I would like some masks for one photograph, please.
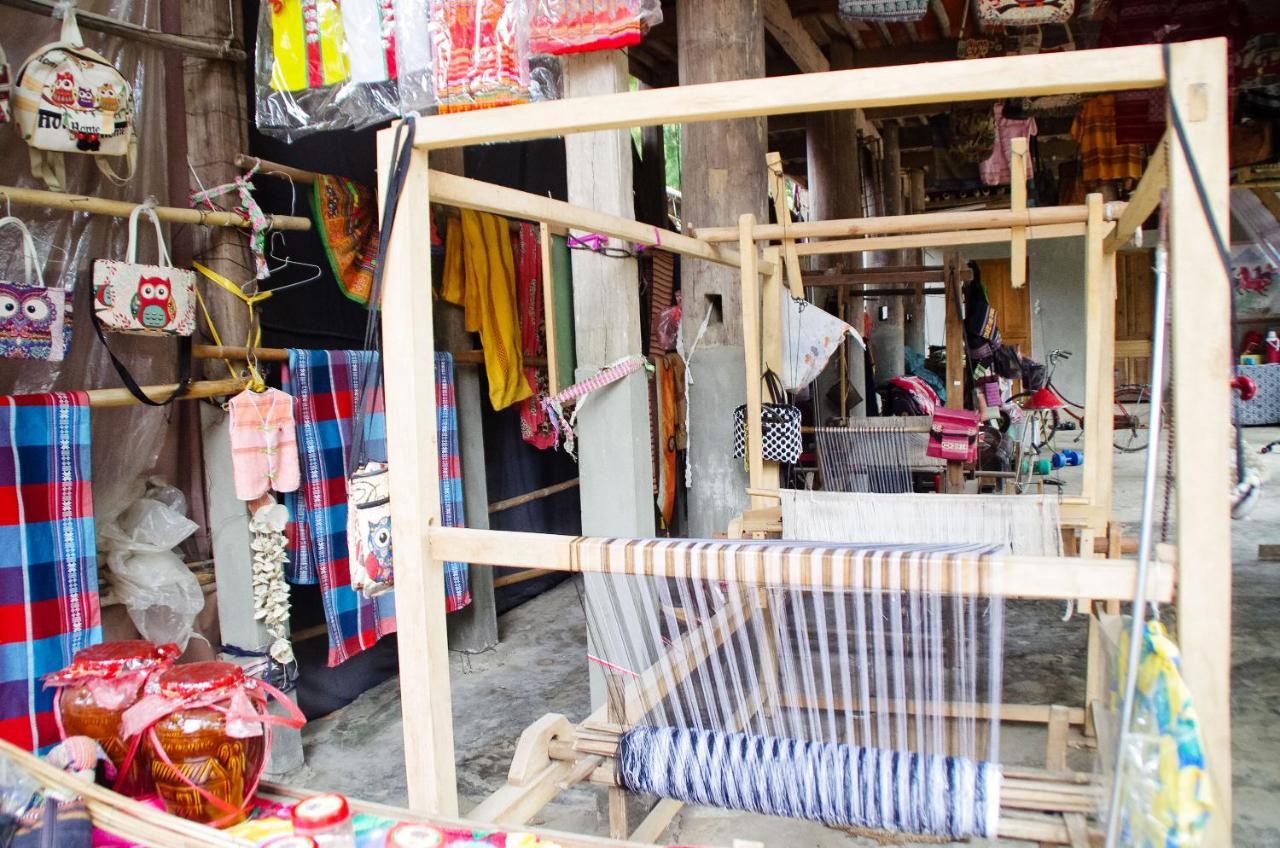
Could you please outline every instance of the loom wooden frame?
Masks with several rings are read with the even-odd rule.
[[[446,815],[456,814],[457,800],[442,565],[444,558],[521,565],[527,540],[505,532],[440,528],[434,390],[420,375],[432,373],[434,350],[428,228],[435,179],[453,188],[451,202],[646,243],[652,230],[644,226],[533,196],[428,172],[429,149],[653,125],[816,111],[1170,86],[1171,100],[1185,117],[1188,150],[1208,184],[1209,209],[1200,209],[1186,153],[1170,143],[1165,153],[1167,177],[1143,178],[1126,220],[1090,259],[1105,268],[1167,184],[1170,208],[1170,269],[1175,280],[1188,281],[1172,289],[1172,359],[1180,383],[1173,402],[1180,433],[1176,449],[1179,575],[1178,616],[1184,675],[1196,694],[1217,806],[1206,843],[1231,845],[1230,718],[1229,709],[1231,588],[1227,444],[1229,397],[1228,285],[1206,222],[1225,230],[1227,183],[1226,41],[1217,39],[1171,45],[1168,66],[1158,45],[842,71],[641,91],[420,119],[399,221],[389,246],[383,332],[387,363],[387,418],[394,542],[397,554],[397,603],[408,795],[412,809]],[[700,239],[662,233],[664,248],[733,266],[758,263],[755,250],[739,256]],[[1091,561],[1067,557],[1042,560],[1044,580],[1057,580]],[[379,169],[384,181],[391,161],[392,129],[379,134]],[[1086,595],[1106,597],[1112,591],[1083,576]],[[543,568],[568,569],[570,560],[556,556],[536,563]],[[1109,567],[1133,571],[1134,564],[1111,560]],[[1108,321],[1094,312],[1089,321]]]

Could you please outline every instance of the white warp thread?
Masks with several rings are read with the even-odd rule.
[[[1056,556],[1062,553],[1059,507],[1057,496],[1019,495],[884,494],[790,490],[781,490],[783,535],[785,539],[828,542],[912,544],[965,543],[1008,545],[1010,552],[1016,555]]]

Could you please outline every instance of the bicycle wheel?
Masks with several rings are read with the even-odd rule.
[[[1149,388],[1145,385],[1135,386],[1119,386],[1115,392],[1115,410],[1113,420],[1113,435],[1115,448],[1123,452],[1139,452],[1145,450],[1149,441],[1148,423],[1150,410]]]

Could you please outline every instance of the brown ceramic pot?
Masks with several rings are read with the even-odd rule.
[[[208,799],[193,786],[198,786],[236,811],[244,810],[248,805],[246,795],[251,790],[264,764],[266,749],[264,737],[235,738],[228,734],[226,716],[210,705],[177,709],[154,724],[155,741],[173,765],[166,764],[159,754],[147,746],[151,774],[160,797],[169,812],[187,819],[226,827],[245,820],[245,812],[232,812]],[[239,666],[224,662],[199,662],[172,667],[158,678],[160,695],[187,702],[194,698],[226,707],[238,690],[243,691],[247,681]]]
[[[117,769],[124,769],[117,786],[122,793],[135,797],[152,794],[154,789],[149,770],[141,757],[135,756],[126,769],[124,764],[131,744],[120,736],[120,723],[123,712],[135,703],[155,674],[171,666],[179,654],[176,644],[158,645],[142,640],[128,640],[95,645],[76,652],[71,666],[49,678],[49,684],[60,688],[57,703],[63,731],[66,736],[82,735],[97,740]]]

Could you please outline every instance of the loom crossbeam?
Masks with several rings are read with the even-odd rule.
[[[433,559],[467,561],[475,565],[503,566],[583,573],[602,573],[608,570],[603,557],[582,542],[601,542],[614,540],[587,540],[566,535],[456,528],[433,527],[425,532]],[[1098,598],[1133,598],[1136,566],[1132,560],[1044,556],[1006,556],[1000,561],[1002,588],[1004,597],[1033,600],[1090,600]],[[744,548],[725,551],[718,574],[746,586],[765,586],[769,581],[760,550]],[[1170,552],[1153,564],[1147,598],[1161,602],[1172,601],[1176,559]],[[941,591],[972,592],[991,582],[987,564],[977,557],[963,566],[956,581],[945,580]],[[680,572],[658,561],[654,572],[675,575]],[[814,585],[835,585],[826,574],[813,575]]]

